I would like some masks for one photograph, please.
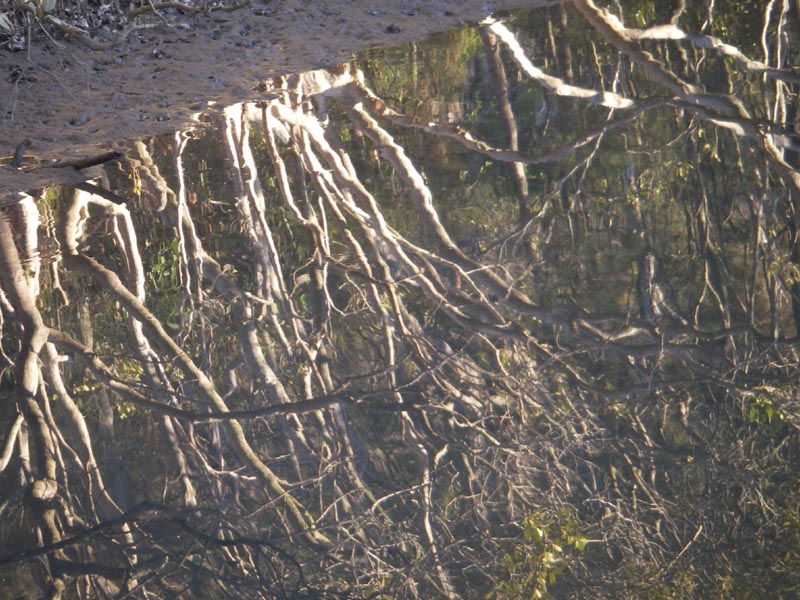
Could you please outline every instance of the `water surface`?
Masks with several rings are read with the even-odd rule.
[[[35,597],[47,571],[71,598],[82,585],[91,593],[192,597],[587,598],[749,597],[798,589],[798,458],[797,349],[800,291],[796,204],[800,182],[794,136],[796,77],[793,39],[785,36],[780,65],[763,59],[759,39],[733,15],[719,10],[710,30],[703,7],[691,6],[661,29],[632,29],[671,21],[654,10],[623,15],[629,30],[587,1],[509,15],[388,51],[367,52],[348,65],[264,80],[259,101],[200,111],[192,128],[126,145],[78,188],[53,187],[4,210],[0,224],[5,354],[3,427],[18,441],[3,472],[2,581]]]

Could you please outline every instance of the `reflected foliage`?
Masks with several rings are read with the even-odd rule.
[[[726,3],[624,2],[610,10],[584,0],[519,13],[388,52],[371,52],[349,65],[263,81],[261,101],[206,111],[191,130],[132,144],[79,189],[54,188],[4,209],[0,223],[3,333],[0,579],[22,597],[349,598],[649,598],[793,596],[800,585],[798,342],[800,327],[800,270],[796,12],[749,2],[750,26]]]

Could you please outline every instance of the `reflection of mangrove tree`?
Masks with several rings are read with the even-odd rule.
[[[645,28],[645,10],[617,17],[586,0],[529,13],[509,25],[492,19],[455,35],[453,46],[413,46],[408,61],[395,68],[388,59],[263,82],[264,101],[209,113],[209,126],[132,146],[98,178],[74,190],[54,189],[5,209],[0,224],[3,336],[0,575],[8,589],[37,588],[52,597],[544,597],[750,597],[769,591],[797,592],[799,563],[797,349],[800,314],[797,154],[792,143],[796,96],[790,26],[796,16],[771,2],[763,15],[763,63],[713,35],[727,15],[685,7]],[[443,89],[439,106],[414,102],[413,90]],[[455,57],[464,65],[448,78],[435,68]]]

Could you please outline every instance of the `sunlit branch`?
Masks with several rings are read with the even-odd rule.
[[[161,323],[143,304],[139,299],[126,288],[115,273],[107,269],[91,258],[79,254],[75,246],[74,237],[74,224],[77,220],[75,213],[79,206],[74,203],[66,208],[66,213],[59,236],[63,248],[65,265],[74,271],[91,277],[115,296],[131,315],[141,322],[144,331],[157,347],[169,357],[186,375],[196,380],[198,388],[208,402],[223,412],[227,412],[228,407],[207,375],[199,369],[189,355],[172,340]],[[328,540],[310,527],[310,517],[301,504],[288,494],[276,476],[257,455],[246,438],[242,425],[235,420],[225,422],[229,432],[241,457],[276,495],[282,498],[288,509],[291,516],[302,529],[307,532],[307,540],[314,544],[325,544]]]
[[[616,17],[607,13],[608,22],[613,26],[616,31],[629,40],[653,40],[690,41],[696,48],[713,50],[724,56],[730,57],[741,67],[755,73],[761,73],[773,79],[790,83],[800,83],[800,78],[797,74],[795,69],[789,69],[772,67],[768,64],[748,57],[737,48],[714,36],[691,33],[687,33],[672,23],[654,26],[646,29],[626,28]]]
[[[423,122],[419,119],[396,112],[356,79],[354,91],[373,112],[400,126],[421,130],[442,137],[455,140],[463,146],[493,159],[505,162],[532,165],[545,164],[559,161],[592,142],[598,137],[617,128],[626,126],[636,121],[647,111],[674,104],[673,97],[656,97],[638,100],[636,106],[616,115],[614,120],[610,121],[601,128],[581,135],[573,141],[562,144],[552,149],[547,149],[537,156],[530,156],[508,149],[496,148],[476,139],[468,131],[456,126],[432,122]]]
[[[615,109],[626,109],[636,107],[637,101],[612,92],[591,90],[574,86],[567,83],[560,78],[548,75],[534,65],[527,56],[515,37],[501,21],[488,17],[482,21],[481,25],[503,42],[509,49],[513,58],[523,72],[552,92],[557,95],[581,99],[594,104]]]
[[[8,430],[7,434],[3,436],[3,451],[0,455],[0,472],[4,471],[8,465],[13,455],[20,430],[24,421],[24,418],[22,414],[18,414],[12,422],[11,426]]]

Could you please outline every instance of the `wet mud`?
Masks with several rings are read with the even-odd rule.
[[[423,2],[340,0],[312,3],[301,0],[255,1],[248,7],[233,12],[191,16],[163,13],[164,23],[135,31],[121,45],[106,51],[92,51],[74,39],[35,40],[26,51],[0,53],[0,198],[55,182],[82,178],[72,167],[53,169],[53,164],[63,164],[112,150],[119,143],[140,137],[172,131],[188,124],[196,113],[213,104],[258,100],[263,79],[347,62],[361,49],[391,46],[423,38],[435,32],[470,24],[493,12],[510,10],[527,4],[521,0],[436,0]]]

